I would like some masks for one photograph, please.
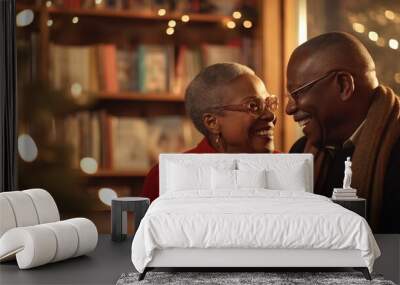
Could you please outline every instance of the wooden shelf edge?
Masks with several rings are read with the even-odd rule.
[[[92,174],[88,174],[81,171],[79,171],[82,176],[87,177],[91,177],[95,178],[102,177],[112,177],[119,178],[140,177],[144,177],[148,174],[148,170],[114,170],[102,169],[95,172],[97,173]]]
[[[113,93],[101,92],[96,94],[96,98],[99,100],[112,100],[135,101],[152,101],[173,102],[184,102],[183,96],[170,93],[151,93],[129,92],[125,92]]]
[[[148,20],[165,21],[173,19],[176,20],[180,20],[183,14],[171,13],[164,16],[160,16],[153,12],[138,12],[126,10],[112,9],[105,8],[101,9],[80,8],[70,9],[55,7],[51,7],[47,9],[50,14],[90,16],[107,17],[114,17],[135,19],[144,20]],[[223,15],[203,14],[194,13],[196,14],[188,14],[190,18],[189,22],[218,23],[225,22],[231,19],[231,17]]]

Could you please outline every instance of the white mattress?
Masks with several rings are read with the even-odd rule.
[[[281,249],[334,249],[359,250],[366,266],[372,271],[374,260],[381,254],[367,222],[360,216],[332,202],[328,198],[306,192],[257,189],[247,189],[219,197],[205,196],[199,197],[196,191],[174,192],[165,194],[154,201],[142,221],[134,238],[132,246],[132,261],[137,271],[142,272],[152,259],[156,249],[180,248],[226,248]]]

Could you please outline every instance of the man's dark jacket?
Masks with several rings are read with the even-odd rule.
[[[379,233],[400,233],[400,138],[392,149],[390,158],[387,166],[384,183],[383,201]],[[330,197],[332,196],[333,188],[341,188],[343,184],[344,172],[344,162],[349,155],[351,157],[354,151],[354,147],[350,147],[345,149],[340,149],[331,153],[332,158],[332,162],[329,168],[328,176],[324,184],[325,193],[314,193]],[[304,136],[294,143],[289,152],[292,153],[303,153],[306,142],[306,137]]]

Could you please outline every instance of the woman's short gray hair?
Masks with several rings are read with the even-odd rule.
[[[204,69],[191,81],[186,90],[185,95],[185,106],[187,114],[189,115],[195,126],[201,133],[207,137],[208,132],[205,126],[204,127],[202,116],[210,107],[218,106],[224,103],[224,98],[225,94],[223,92],[219,92],[222,86],[230,82],[239,76],[246,74],[253,75],[255,74],[253,70],[248,67],[241,64],[227,62],[229,63],[219,63],[209,66]]]

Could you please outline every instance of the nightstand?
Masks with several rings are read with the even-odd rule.
[[[356,213],[366,219],[366,199],[362,198],[346,199],[334,199],[330,198],[333,202],[338,204],[345,208],[350,210]]]
[[[144,216],[150,204],[150,200],[148,198],[140,197],[120,197],[112,199],[111,218],[111,226],[112,232],[111,236],[113,241],[122,241],[126,239],[127,235],[127,211],[134,212],[135,220],[135,233],[139,226],[140,222]]]

